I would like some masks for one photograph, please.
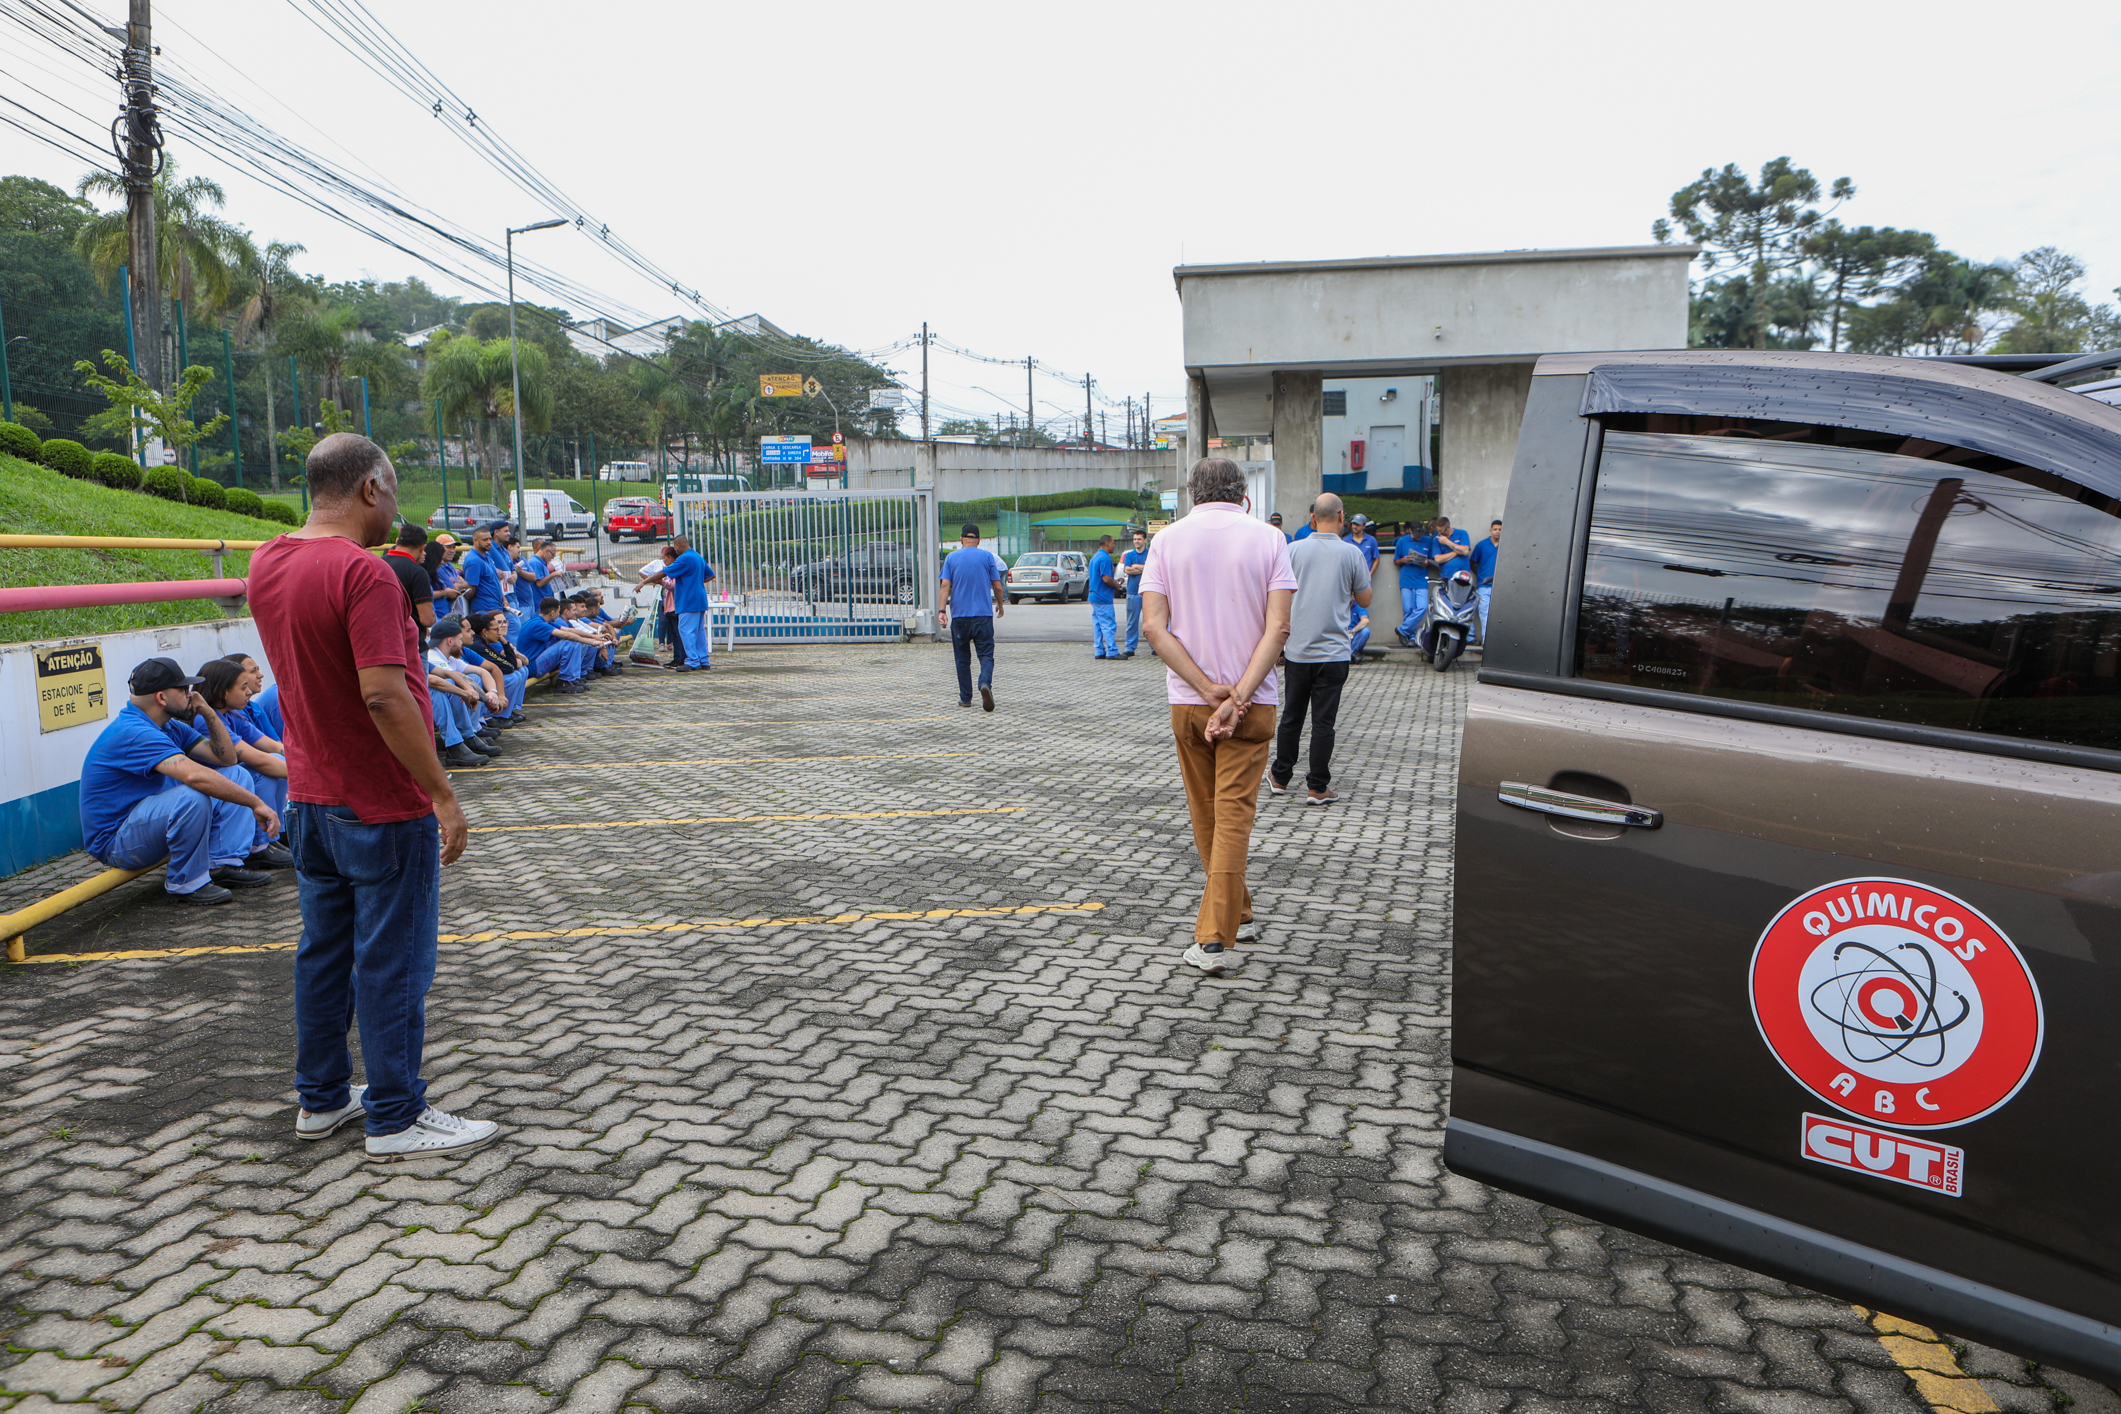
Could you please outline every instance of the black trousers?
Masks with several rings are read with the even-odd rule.
[[[1284,677],[1284,690],[1271,775],[1277,784],[1287,786],[1292,779],[1307,710],[1313,719],[1306,783],[1311,790],[1323,792],[1328,789],[1338,709],[1350,666],[1346,661],[1318,663],[1287,662]]]
[[[678,616],[674,611],[661,614],[659,625],[659,637],[670,645],[674,655],[670,667],[684,666],[688,662],[681,635],[678,628]]]

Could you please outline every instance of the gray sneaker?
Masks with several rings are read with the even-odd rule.
[[[391,1161],[438,1157],[456,1157],[484,1146],[498,1135],[498,1125],[494,1122],[463,1119],[430,1106],[405,1130],[384,1136],[368,1135],[366,1141],[366,1153],[372,1159]]]
[[[1206,976],[1221,976],[1228,970],[1239,965],[1235,957],[1219,943],[1202,944],[1197,942],[1188,947],[1182,958],[1183,962],[1197,968]]]
[[[329,1136],[348,1122],[362,1116],[365,1112],[363,1097],[367,1088],[365,1084],[351,1087],[348,1103],[339,1109],[320,1113],[299,1110],[296,1125],[297,1138],[303,1140],[319,1140]]]

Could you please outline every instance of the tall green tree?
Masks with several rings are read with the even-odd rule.
[[[1721,263],[1745,266],[1754,303],[1748,323],[1749,347],[1768,347],[1768,293],[1775,276],[1805,263],[1800,239],[1825,217],[1813,204],[1821,199],[1818,179],[1783,156],[1764,163],[1757,183],[1733,163],[1720,169],[1705,169],[1697,180],[1673,193],[1669,203],[1670,219],[1653,222],[1652,233],[1661,244],[1670,241],[1675,221],[1693,242],[1706,247],[1704,268],[1714,271]],[[1855,187],[1846,176],[1834,180],[1828,194],[1837,206],[1855,195]]]
[[[84,390],[75,368],[76,361],[108,348],[124,348],[124,315],[116,294],[101,289],[73,244],[76,234],[95,214],[92,206],[49,183],[23,176],[0,177],[0,315],[5,319],[12,390],[20,417],[31,400],[57,415],[55,435],[78,436],[77,420],[104,406],[104,399]]]
[[[513,400],[509,342],[505,338],[480,340],[464,335],[439,335],[427,345],[427,364],[421,384],[423,398],[441,401],[444,417],[480,419],[479,453],[497,504],[502,502],[500,453],[497,444],[501,435],[512,435]],[[553,406],[551,366],[544,350],[534,343],[518,343],[523,416],[526,430],[543,433],[549,427]]]
[[[225,306],[239,292],[241,271],[259,258],[248,233],[216,214],[227,201],[222,186],[202,176],[180,179],[175,162],[167,163],[154,184],[158,272],[161,289],[183,301],[188,317],[203,318]],[[127,216],[123,208],[98,214],[83,224],[76,236],[77,246],[106,291],[130,256]],[[123,201],[126,194],[121,176],[100,171],[84,178],[76,188],[81,197],[101,196]]]
[[[2043,246],[2022,254],[2013,265],[2010,291],[2003,304],[2016,319],[1997,337],[1996,350],[2008,353],[2085,353],[2103,345],[2114,317],[2112,309],[2092,306],[2079,289],[2086,273],[2083,261],[2052,246]]]
[[[2013,281],[2010,267],[1969,261],[1949,251],[1936,250],[1890,292],[1890,297],[1876,305],[1856,308],[1850,316],[1848,346],[1854,352],[1900,355],[1915,351],[1938,355],[1980,352],[1995,318],[2012,295]]]
[[[295,358],[299,367],[323,379],[325,397],[351,410],[346,386],[354,379],[367,378],[371,401],[410,391],[414,381],[404,346],[393,339],[377,337],[377,331],[363,324],[356,310],[344,306],[333,309],[300,308],[282,318],[273,349],[278,356]]]
[[[257,255],[257,259],[242,270],[242,279],[249,292],[236,317],[238,336],[270,347],[284,319],[308,304],[308,287],[292,269],[292,259],[306,251],[300,244],[269,242]],[[276,437],[275,379],[268,367],[262,380],[269,439]],[[280,462],[275,442],[269,440],[271,489],[280,491]]]
[[[1882,289],[1907,277],[1938,249],[1936,239],[1925,232],[1866,226],[1850,228],[1832,219],[1822,221],[1799,239],[1801,255],[1819,269],[1830,311],[1828,318],[1828,350],[1839,350],[1849,307],[1876,296]]]

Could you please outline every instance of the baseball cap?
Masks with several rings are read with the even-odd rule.
[[[438,647],[442,644],[454,638],[462,631],[463,625],[462,621],[454,617],[446,617],[436,622],[430,630],[428,637],[430,645]]]
[[[1358,513],[1351,517],[1351,523],[1358,525],[1366,525],[1371,522],[1363,515]]]
[[[457,538],[452,535],[445,532],[437,535],[433,538],[435,543],[447,546],[458,544]]]
[[[961,530],[961,537],[967,535],[975,537],[981,537],[981,532],[980,527],[974,523],[965,523]]]
[[[195,687],[204,682],[202,678],[186,674],[174,659],[167,657],[155,657],[143,661],[134,668],[129,679],[129,690],[134,695],[148,695],[170,689]]]

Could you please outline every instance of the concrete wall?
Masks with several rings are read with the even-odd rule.
[[[0,877],[12,874],[82,847],[78,794],[80,768],[91,745],[108,725],[109,718],[47,733],[39,731],[34,649],[90,643],[101,645],[109,715],[114,716],[127,700],[126,683],[133,668],[148,657],[171,656],[189,671],[212,658],[240,651],[257,657],[271,679],[253,619],[245,617],[86,638],[0,646]]]
[[[1477,365],[1448,369],[1441,374],[1441,509],[1457,528],[1464,528],[1477,540],[1491,520],[1502,517],[1534,364]]]
[[[1273,380],[1274,510],[1282,514],[1284,531],[1292,533],[1307,520],[1310,506],[1322,489],[1324,459],[1322,439],[1322,380],[1318,374],[1305,372],[1277,372]]]
[[[933,484],[941,501],[952,502],[1015,495],[1029,496],[1089,488],[1115,488],[1139,492],[1151,480],[1171,486],[1175,461],[1171,450],[1086,451],[1051,448],[1006,448],[939,442],[930,447],[915,440],[862,438],[848,441],[848,486],[853,489],[890,489]]]

